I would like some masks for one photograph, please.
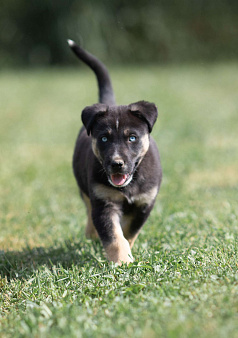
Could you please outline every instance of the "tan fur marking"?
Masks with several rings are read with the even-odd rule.
[[[100,153],[97,147],[97,140],[94,138],[92,138],[92,149],[95,156],[96,156],[101,163],[102,159],[100,155]]]
[[[133,261],[133,259],[129,244],[128,242],[123,235],[122,229],[121,228],[119,215],[117,213],[113,213],[111,217],[113,225],[113,234],[114,238],[112,242],[109,245],[105,246],[105,250],[107,255],[108,260],[119,264],[120,266],[123,262],[128,264]]]
[[[85,204],[87,209],[87,213],[88,219],[86,228],[85,233],[86,237],[90,239],[95,239],[99,237],[96,228],[94,226],[91,215],[92,208],[91,205],[90,200],[83,192],[82,194],[83,200]]]
[[[130,237],[131,238],[127,238],[127,239],[128,240],[131,250],[133,246],[135,241],[139,234],[139,230],[135,235]]]
[[[122,161],[123,163],[123,160],[117,152],[115,152],[112,157],[112,160],[115,161]]]
[[[150,145],[150,141],[149,136],[150,135],[146,134],[142,136],[141,139],[142,147],[140,151],[140,156],[141,158],[138,164],[139,165],[144,157],[148,150]]]
[[[150,135],[146,134],[141,137],[142,147],[143,145],[141,152],[141,156],[144,156],[147,152],[149,148],[150,143],[149,136]]]
[[[95,184],[93,188],[93,191],[96,197],[103,200],[107,200],[112,201],[119,202],[123,201],[124,197],[122,193],[119,191],[115,191],[115,189],[108,187],[107,187],[102,184]]]
[[[133,246],[135,241],[139,234],[139,230],[134,236],[130,235],[130,226],[132,221],[134,217],[133,215],[127,215],[122,217],[122,227],[124,236],[128,241],[131,249]]]
[[[154,187],[147,192],[140,194],[139,195],[134,197],[134,203],[139,206],[142,205],[148,204],[149,205],[153,202],[158,192],[158,188],[156,187]]]

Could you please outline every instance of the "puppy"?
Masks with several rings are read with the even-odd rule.
[[[99,103],[86,107],[82,112],[82,118],[83,126],[78,136],[73,157],[73,170],[82,197],[87,207],[88,219],[86,230],[86,237],[91,238],[99,237],[105,250],[108,260],[119,264],[133,262],[133,257],[131,251],[133,244],[152,209],[161,184],[162,172],[159,154],[156,144],[150,134],[157,117],[157,110],[156,105],[145,101],[141,101],[127,105],[116,105],[110,78],[107,69],[98,59],[81,48],[73,40],[68,40],[69,45],[74,53],[93,70],[97,78],[99,90]]]

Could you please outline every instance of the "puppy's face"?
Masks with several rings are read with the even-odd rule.
[[[92,130],[92,149],[104,168],[107,174],[109,182],[116,187],[124,187],[130,182],[139,163],[147,151],[149,146],[149,138],[148,129],[145,123],[139,121],[136,117],[132,116],[125,112],[121,114],[111,114],[108,112],[97,120]]]
[[[117,106],[109,107],[103,104],[97,104],[93,106],[85,108],[82,114],[82,119],[87,131],[92,137],[92,148],[95,155],[98,159],[106,172],[109,183],[115,187],[124,187],[130,183],[137,167],[149,148],[149,134],[157,117],[157,111],[156,106],[143,101],[127,106]]]

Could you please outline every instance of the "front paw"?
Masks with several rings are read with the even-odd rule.
[[[128,241],[124,238],[119,240],[114,240],[113,242],[106,246],[105,245],[105,249],[108,260],[118,264],[118,265],[122,265],[122,263],[124,263],[128,264],[134,261]]]

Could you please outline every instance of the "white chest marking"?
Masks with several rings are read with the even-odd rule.
[[[116,123],[116,129],[118,132],[119,128],[119,120],[117,118]]]

